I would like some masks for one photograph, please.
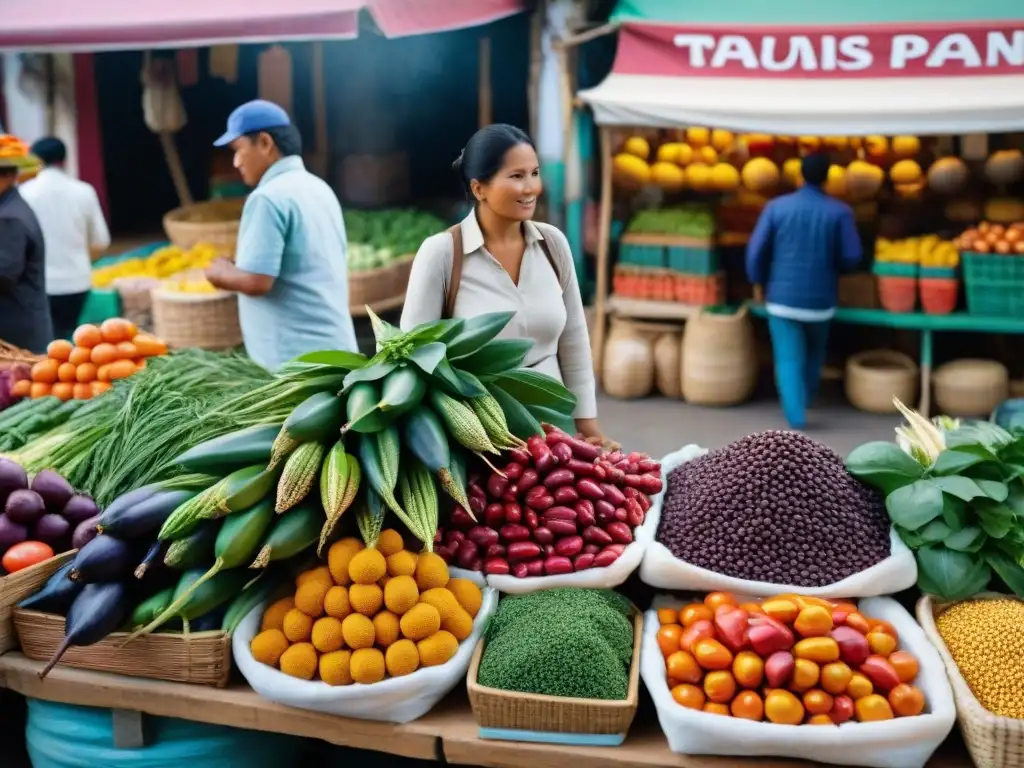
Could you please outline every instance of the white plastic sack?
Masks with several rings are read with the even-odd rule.
[[[870,568],[824,587],[806,587],[749,581],[717,573],[685,562],[675,557],[667,547],[656,540],[669,473],[684,463],[705,454],[707,450],[691,444],[662,459],[663,491],[653,498],[643,528],[643,535],[648,543],[640,569],[640,577],[645,584],[662,589],[700,592],[725,591],[764,597],[785,593],[795,593],[826,598],[869,597],[896,593],[914,586],[917,580],[917,566],[913,553],[902,541],[894,530],[890,529],[891,555]]]
[[[659,595],[645,617],[641,661],[641,675],[656,707],[660,724],[673,752],[691,755],[776,756],[874,768],[923,768],[932,754],[947,737],[956,721],[956,712],[951,690],[939,655],[910,614],[891,598],[868,598],[858,602],[863,615],[890,622],[899,633],[901,649],[912,653],[919,662],[919,674],[914,684],[924,692],[926,706],[923,715],[871,723],[848,722],[836,727],[779,725],[766,722],[755,722],[688,709],[675,702],[668,688],[664,658],[657,643],[657,608],[680,607],[685,603]]]
[[[255,660],[250,651],[251,642],[257,632],[266,605],[260,605],[247,615],[233,635],[232,648],[235,663],[252,688],[262,697],[276,703],[317,712],[360,719],[400,723],[410,722],[424,716],[446,695],[465,680],[473,653],[488,618],[496,609],[498,597],[494,590],[484,589],[482,607],[475,619],[472,635],[460,644],[455,657],[442,666],[422,668],[407,676],[386,679],[378,683],[367,685],[330,686],[320,681],[305,681],[294,678]]]

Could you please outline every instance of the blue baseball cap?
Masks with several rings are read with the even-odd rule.
[[[254,100],[237,107],[229,116],[227,122],[227,130],[221,137],[214,142],[214,146],[222,147],[227,145],[246,134],[291,125],[290,119],[286,111],[276,104],[265,100]]]

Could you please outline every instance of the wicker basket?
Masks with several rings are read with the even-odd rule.
[[[36,355],[26,350],[19,348],[0,339],[0,370],[9,367],[14,364],[21,362],[32,365],[45,358],[41,355]]]
[[[210,350],[225,350],[235,348],[243,343],[238,314],[238,299],[234,293],[220,292],[208,294],[192,294],[171,292],[159,288],[152,290],[153,329],[155,335],[164,340],[170,348],[200,348]]]
[[[925,634],[937,650],[944,663],[955,701],[960,730],[972,759],[977,768],[1015,768],[1024,765],[1024,720],[998,716],[985,709],[974,695],[961,674],[938,631],[935,619],[955,603],[934,603],[929,595],[919,598],[916,609],[916,617]],[[1006,595],[991,593],[982,593],[971,599],[1005,598],[1016,599]]]
[[[736,314],[720,314],[701,312],[687,321],[683,335],[682,350],[682,397],[689,404],[708,406],[728,406],[740,404],[750,398],[756,386],[758,375],[758,366],[755,339],[746,304]]]
[[[940,411],[947,415],[961,417],[986,417],[1009,396],[1009,374],[1007,368],[997,361],[977,359],[961,359],[940,366],[936,371],[934,377],[935,401]]]
[[[349,308],[361,308],[365,305],[372,305],[405,295],[414,256],[409,254],[387,266],[371,270],[349,273]]]
[[[858,409],[871,413],[885,414],[898,412],[892,401],[895,396],[903,402],[913,402],[918,385],[918,366],[911,358],[899,352],[882,349],[861,352],[850,357],[846,364],[844,382],[846,395],[851,404]]]
[[[141,330],[153,330],[152,299],[152,290],[160,285],[160,281],[155,278],[145,280],[131,279],[122,281],[116,279],[112,285],[118,292],[121,302],[121,313],[124,318],[130,320]]]
[[[634,616],[634,642],[627,694],[625,700],[598,700],[538,695],[502,690],[481,686],[477,681],[479,667],[486,643],[482,638],[474,651],[467,679],[468,694],[476,722],[481,729],[499,729],[531,732],[531,740],[542,740],[537,734],[583,734],[625,737],[634,718],[638,704],[640,655],[643,626],[643,614],[637,610]]]
[[[22,600],[38,591],[54,573],[74,556],[77,550],[72,550],[8,576],[0,577],[0,653],[17,648],[17,637],[13,620],[14,607]]]
[[[115,633],[96,644],[84,647],[71,647],[63,656],[60,663],[67,666],[129,676],[222,687],[226,686],[231,672],[231,639],[229,634],[218,630],[189,634],[156,633],[141,637],[122,647],[129,634]],[[15,608],[14,623],[24,656],[37,661],[48,661],[64,641],[65,619],[61,616]]]
[[[200,243],[205,243],[213,246],[226,255],[233,255],[236,247],[240,221],[244,200],[215,200],[193,204],[175,209],[166,214],[163,220],[163,226],[169,240],[176,246],[183,250],[187,250]]]

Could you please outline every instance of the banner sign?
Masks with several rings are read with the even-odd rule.
[[[1008,22],[901,26],[885,24],[864,26],[780,28],[762,26],[735,28],[628,23],[620,29],[614,73],[674,77],[855,78],[981,76],[1024,74],[1024,21]]]

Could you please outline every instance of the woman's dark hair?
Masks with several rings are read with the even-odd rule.
[[[65,162],[67,151],[64,142],[55,137],[46,137],[38,140],[31,146],[30,153],[38,157],[43,164],[47,166],[56,165]]]
[[[517,127],[507,124],[493,124],[480,129],[471,137],[458,157],[452,165],[453,169],[458,175],[468,200],[473,201],[471,182],[475,179],[481,182],[488,182],[495,176],[502,166],[506,155],[513,147],[524,144],[534,147],[533,141],[526,132]]]
[[[274,127],[248,133],[246,135],[251,141],[256,141],[260,133],[265,133],[271,138],[282,157],[301,155],[302,151],[302,141],[300,131],[293,125]]]

